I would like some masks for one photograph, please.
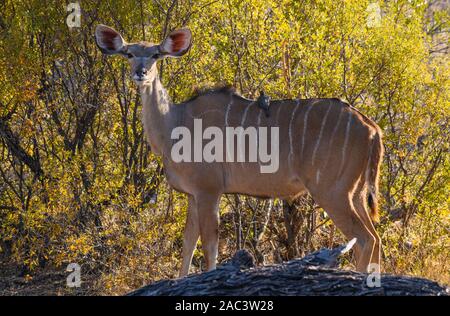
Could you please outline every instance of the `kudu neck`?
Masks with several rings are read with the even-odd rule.
[[[143,106],[142,110],[144,130],[151,147],[152,152],[158,155],[164,155],[171,152],[169,148],[170,142],[170,137],[172,125],[171,114],[170,110],[172,106],[169,97],[158,76],[156,75],[154,80],[150,84],[141,86],[140,90]]]

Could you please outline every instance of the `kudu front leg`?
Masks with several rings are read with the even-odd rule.
[[[199,220],[200,235],[202,243],[202,248],[206,264],[206,270],[209,271],[216,268],[216,262],[218,254],[219,224],[219,217],[218,206],[220,198],[220,195],[212,194],[203,194],[196,197],[196,202]]]
[[[188,200],[188,208],[184,234],[182,254],[182,263],[179,275],[181,277],[185,276],[189,273],[189,269],[192,261],[193,253],[196,247],[200,233],[198,215],[194,197],[189,195]]]

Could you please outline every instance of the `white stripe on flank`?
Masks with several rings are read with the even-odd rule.
[[[333,130],[333,131],[329,139],[328,146],[327,158],[326,163],[328,164],[331,153],[331,146],[333,142],[334,138],[335,135],[339,128],[340,123],[342,116],[343,111],[342,108],[341,108],[339,112],[338,118]]]
[[[323,133],[324,128],[327,120],[327,117],[332,107],[330,103],[329,106],[324,117],[322,121],[321,128],[319,134],[319,136],[314,149],[312,156],[312,165],[314,165],[315,161],[315,157],[317,153]]]
[[[289,125],[289,130],[288,128],[289,136],[289,145],[290,145],[288,158],[290,164],[292,153],[293,155],[293,148],[292,131],[292,127],[293,121],[295,117],[296,112],[298,109],[300,102],[299,98],[298,100],[297,98],[295,107],[292,113]]]
[[[315,103],[314,101],[314,103],[310,105],[305,114],[303,125],[302,143],[301,148],[301,152],[300,156],[302,159],[303,155],[305,141],[305,137],[307,126],[307,121],[310,110],[312,109]]]
[[[225,126],[228,126],[228,117],[231,106],[233,102],[233,97],[231,94],[230,98],[230,102],[228,104],[225,117]]]
[[[316,175],[316,184],[318,184],[320,180],[320,174],[321,174],[320,170],[317,170]]]
[[[346,128],[346,132],[345,137],[344,144],[342,148],[342,158],[341,165],[339,171],[338,176],[340,175],[343,169],[345,161],[345,157],[346,149],[348,142],[349,135],[351,122],[352,122],[352,118],[353,116],[351,112],[348,112],[349,115]]]
[[[241,126],[245,126],[244,125],[246,119],[247,113],[249,109],[255,102],[251,102],[246,108],[244,112],[243,117],[241,122]]]
[[[341,107],[339,114],[337,122],[334,128],[331,136],[329,142],[328,146],[330,147],[332,143],[334,136],[336,133],[338,129],[342,115],[343,111]]]

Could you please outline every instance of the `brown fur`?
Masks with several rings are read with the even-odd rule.
[[[181,277],[188,273],[194,249],[200,236],[208,270],[215,269],[218,250],[219,202],[223,193],[235,193],[273,198],[292,199],[309,192],[347,238],[357,238],[355,252],[358,271],[366,272],[369,264],[374,263],[380,266],[381,242],[370,218],[376,219],[377,209],[376,198],[380,165],[383,152],[380,128],[371,120],[347,104],[337,99],[273,100],[270,106],[271,115],[267,117],[254,101],[243,98],[230,89],[207,90],[179,105],[170,103],[157,74],[156,62],[151,57],[161,45],[138,44],[126,44],[126,49],[143,58],[130,60],[132,73],[144,67],[148,70],[144,79],[137,82],[140,88],[143,105],[143,124],[145,133],[153,151],[162,157],[167,180],[172,187],[187,194],[189,202],[183,245]],[[203,128],[214,126],[224,131],[228,127],[278,127],[280,135],[279,144],[280,165],[276,173],[261,173],[259,163],[241,162],[187,162],[177,163],[172,160],[171,149],[174,141],[169,138],[174,127],[183,126],[193,132],[194,118],[202,118]],[[186,41],[179,47],[188,47],[189,33],[184,31],[181,40]],[[173,52],[173,56],[180,56],[186,52]]]

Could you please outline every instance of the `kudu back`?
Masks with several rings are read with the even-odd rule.
[[[271,102],[269,116],[252,100],[241,97],[231,89],[209,90],[181,104],[172,104],[158,77],[156,64],[158,60],[167,57],[180,57],[188,51],[191,45],[191,32],[187,29],[175,30],[160,44],[146,43],[127,43],[115,30],[103,25],[98,25],[95,34],[97,44],[103,53],[123,55],[129,59],[132,72],[131,76],[139,87],[143,104],[143,124],[147,139],[153,151],[162,157],[166,177],[169,184],[178,191],[186,193],[189,201],[184,237],[180,277],[188,274],[194,249],[200,236],[208,271],[215,268],[218,253],[219,201],[223,193],[235,193],[258,197],[292,199],[309,192],[313,198],[327,213],[341,232],[349,239],[356,238],[355,253],[357,270],[364,272],[371,270],[380,271],[381,242],[372,222],[378,218],[377,199],[379,171],[383,154],[382,133],[377,124],[355,109],[339,99],[311,99],[277,100]],[[212,127],[226,134],[227,128],[234,127],[278,128],[278,150],[279,164],[276,171],[271,173],[261,173],[261,161],[253,162],[208,161],[176,162],[171,155],[174,142],[172,135],[174,129],[181,126],[194,133],[196,120],[201,120],[203,128]],[[273,141],[269,138],[266,146],[270,149]]]

